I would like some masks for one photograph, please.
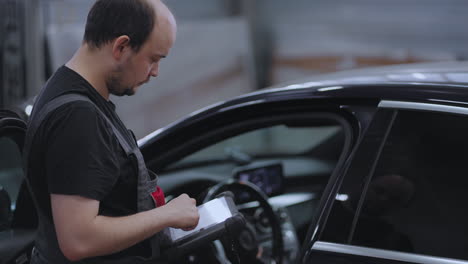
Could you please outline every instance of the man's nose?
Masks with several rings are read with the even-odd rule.
[[[157,77],[159,72],[159,64],[157,64],[153,66],[150,71],[150,75],[153,77]]]

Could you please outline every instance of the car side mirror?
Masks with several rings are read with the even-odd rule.
[[[12,217],[11,204],[11,200],[9,195],[7,191],[1,186],[0,187],[0,231],[7,230],[10,226]]]

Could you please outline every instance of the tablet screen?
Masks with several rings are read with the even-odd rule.
[[[202,230],[223,222],[227,219],[232,216],[231,210],[225,197],[221,197],[212,200],[208,202],[197,207],[200,215],[199,222],[196,228],[189,231],[185,231],[181,229],[169,228],[170,235],[173,242],[183,239]]]

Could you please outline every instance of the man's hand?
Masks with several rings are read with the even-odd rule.
[[[163,215],[164,213],[169,218],[168,222],[170,227],[182,229],[186,231],[193,229],[197,226],[199,219],[199,215],[195,199],[191,198],[186,194],[183,194],[172,200],[164,206],[159,208],[164,209]]]

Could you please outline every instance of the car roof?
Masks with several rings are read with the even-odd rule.
[[[446,61],[448,62],[426,63],[402,64],[398,65],[375,67],[355,69],[351,70],[322,74],[302,79],[283,83],[270,88],[287,87],[293,85],[301,85],[305,86],[309,83],[312,85],[334,84],[338,83],[345,84],[355,84],[395,82],[409,82],[432,83],[468,84],[468,61]]]
[[[468,61],[454,61],[450,62],[426,63],[399,65],[358,69],[318,75],[299,80],[288,82],[237,97],[229,102],[233,104],[243,101],[251,101],[260,98],[271,98],[277,96],[285,98],[294,96],[309,97],[358,98],[371,98],[376,99],[424,101],[430,98],[439,100],[454,101],[463,104],[468,103]]]
[[[303,79],[289,82],[242,95],[227,101],[220,102],[194,112],[188,116],[150,134],[139,141],[140,145],[148,143],[152,138],[173,128],[185,120],[193,121],[204,116],[246,106],[277,101],[283,101],[299,99],[312,99],[316,98],[335,99],[345,98],[370,99],[374,101],[385,100],[412,101],[438,103],[467,106],[468,102],[468,61],[455,61],[451,62],[425,63],[366,68],[318,75]]]

